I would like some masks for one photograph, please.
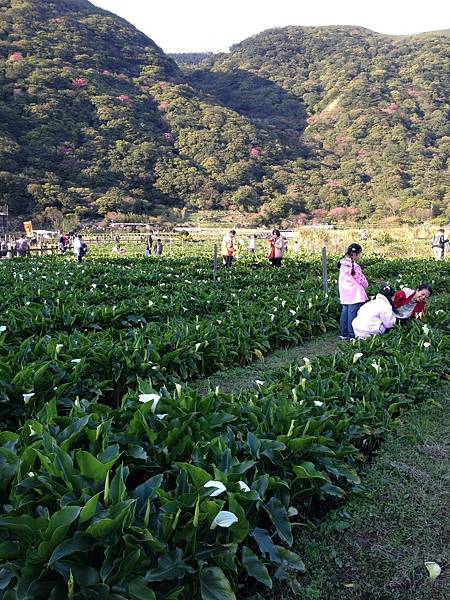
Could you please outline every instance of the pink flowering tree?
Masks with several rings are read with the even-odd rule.
[[[23,56],[22,52],[18,51],[10,55],[9,60],[10,62],[15,63],[20,62],[23,60]]]
[[[363,157],[366,156],[367,152],[364,148],[362,148],[358,150],[358,155],[359,157]]]
[[[313,125],[317,123],[318,122],[318,118],[315,114],[307,119],[307,123],[310,125]]]
[[[326,182],[326,184],[330,187],[334,188],[342,186],[341,185],[341,181],[336,179],[328,179]]]
[[[173,137],[172,133],[168,132],[165,132],[164,135],[165,140],[169,141],[173,141]]]
[[[129,100],[129,96],[127,95],[120,95],[119,97],[118,95],[118,99],[121,103],[125,103]]]
[[[59,155],[67,155],[73,153],[74,149],[72,146],[66,145],[60,145],[57,150]]]
[[[255,159],[259,157],[260,155],[260,148],[258,147],[252,147],[250,151],[250,157]]]
[[[397,111],[399,107],[397,103],[391,103],[386,107],[381,109],[381,111],[386,113],[389,114],[393,114]]]
[[[328,212],[326,209],[316,208],[318,209],[313,209],[311,212],[314,222],[322,222],[326,219]]]
[[[338,145],[343,144],[346,140],[345,136],[341,135],[337,135],[335,139],[335,144]]]
[[[87,79],[83,78],[76,78],[72,80],[72,86],[76,89],[80,89],[88,85],[88,83]]]
[[[168,102],[164,101],[163,101],[159,103],[158,109],[162,111],[166,110],[168,107]]]
[[[335,221],[340,221],[345,219],[347,215],[347,208],[345,207],[337,207],[330,209],[328,212],[328,217],[331,219]]]

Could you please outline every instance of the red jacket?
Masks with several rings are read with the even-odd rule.
[[[396,315],[402,318],[406,318],[411,317],[416,318],[420,313],[424,313],[426,309],[426,302],[415,302],[411,312],[408,314],[402,314],[400,313],[404,313],[407,305],[413,302],[413,298],[417,290],[412,290],[408,288],[404,288],[398,291],[394,294],[392,302],[395,312],[401,314]]]

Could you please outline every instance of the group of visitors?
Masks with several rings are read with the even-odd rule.
[[[267,257],[272,267],[277,268],[281,266],[282,260],[287,250],[288,243],[286,239],[281,233],[279,229],[273,229],[268,239],[269,247],[269,251]],[[239,253],[241,249],[241,243],[236,239],[236,230],[231,230],[222,238],[221,252],[223,264],[226,268],[230,268],[234,259]],[[248,250],[250,254],[255,254],[256,239],[255,235],[250,235],[248,243]],[[296,239],[293,244],[293,251],[296,255],[299,250],[299,243]]]
[[[164,246],[163,245],[162,241],[159,237],[152,248],[152,242],[146,242],[146,246],[144,252],[144,256],[149,258],[152,254],[152,250],[153,248],[153,253],[155,256],[159,256],[163,255]]]
[[[59,249],[63,255],[67,250],[72,249],[73,254],[75,259],[78,264],[81,264],[82,260],[87,252],[87,245],[84,241],[81,234],[79,234],[71,231],[67,233],[60,232],[59,243]]]
[[[0,257],[2,258],[25,257],[30,255],[30,241],[24,233],[20,238],[15,239],[8,242],[5,240],[0,242]]]
[[[345,254],[338,262],[339,276],[338,282],[340,302],[342,306],[339,329],[339,336],[341,340],[362,339],[378,334],[383,334],[397,324],[405,325],[409,319],[422,317],[425,311],[427,299],[432,295],[432,286],[423,283],[414,289],[405,287],[397,291],[387,285],[382,286],[375,298],[369,301],[366,291],[368,283],[359,263],[363,248],[355,242],[349,246]]]

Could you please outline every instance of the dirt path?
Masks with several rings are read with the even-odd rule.
[[[219,372],[206,379],[197,380],[193,386],[200,391],[205,391],[209,388],[213,389],[218,385],[222,391],[230,393],[238,393],[252,387],[256,379],[263,379],[265,372],[276,370],[284,367],[295,361],[302,360],[304,357],[313,358],[317,356],[335,353],[338,347],[337,333],[333,332],[329,332],[304,343],[304,344],[287,349],[277,351],[267,356],[263,360],[259,360],[246,367],[239,367]]]

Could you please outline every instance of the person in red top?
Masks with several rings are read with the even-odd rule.
[[[430,285],[426,284],[421,284],[414,290],[406,287],[394,293],[392,302],[395,314],[397,318],[397,323],[404,325],[412,318],[421,318],[426,310],[426,301],[432,294],[432,289]]]

